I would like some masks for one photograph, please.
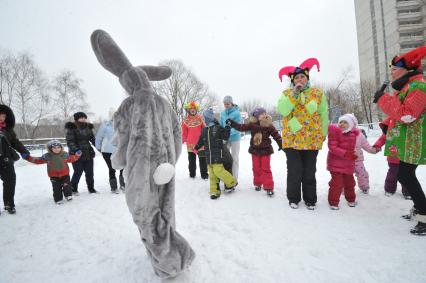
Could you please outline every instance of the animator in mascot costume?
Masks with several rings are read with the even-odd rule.
[[[134,221],[138,228],[142,239],[152,263],[155,273],[162,278],[174,277],[189,267],[196,255],[186,240],[175,230],[175,197],[174,166],[181,152],[182,143],[181,136],[181,128],[176,116],[167,100],[155,93],[150,81],[165,80],[170,77],[172,72],[168,66],[133,66],[109,34],[101,30],[95,30],[91,36],[91,42],[95,55],[102,66],[119,78],[120,83],[129,95],[121,104],[113,117],[115,131],[113,142],[118,148],[112,156],[112,164],[115,169],[125,169],[126,175],[126,201]]]

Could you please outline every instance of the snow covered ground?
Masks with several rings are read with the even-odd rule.
[[[247,152],[249,137],[241,143],[239,184],[236,192],[214,201],[210,200],[208,193],[208,183],[197,176],[196,180],[188,178],[187,155],[183,152],[177,165],[177,181],[176,202],[177,230],[190,242],[197,255],[192,267],[185,273],[177,278],[165,282],[386,282],[426,283],[426,237],[412,236],[408,230],[416,224],[399,218],[412,207],[412,202],[403,199],[400,190],[392,197],[384,197],[383,184],[387,169],[386,160],[382,153],[375,155],[365,154],[365,164],[370,173],[371,193],[367,195],[357,194],[359,205],[355,208],[348,207],[342,197],[340,211],[330,211],[327,202],[327,195],[329,176],[326,166],[327,145],[319,154],[317,175],[319,200],[315,211],[308,211],[303,204],[296,210],[289,208],[285,194],[286,158],[283,152],[275,153],[272,158],[272,167],[276,188],[275,198],[268,198],[264,192],[255,192],[252,186],[251,159]],[[3,213],[0,217],[0,282],[161,282],[153,272],[136,228],[128,211],[123,194],[116,195],[109,192],[107,168],[101,156],[95,158],[95,185],[100,194],[89,195],[84,184],[80,188],[80,195],[71,202],[58,206],[53,203],[51,187],[44,165],[33,165],[21,160],[16,164],[17,180],[16,197],[17,215]],[[421,183],[426,190],[426,165],[416,170]],[[371,143],[377,137],[369,137]]]

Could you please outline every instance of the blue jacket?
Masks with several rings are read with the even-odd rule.
[[[225,122],[228,118],[236,122],[241,124],[242,122],[239,108],[236,104],[231,107],[221,112],[220,119],[220,124],[223,128],[224,127],[226,126]],[[230,136],[228,140],[229,142],[238,141],[241,139],[241,133],[237,131],[238,130],[232,128],[231,131]]]
[[[117,148],[111,144],[114,132],[112,121],[105,121],[100,127],[97,132],[95,141],[95,145],[97,149],[101,152],[109,153],[113,153],[116,149]]]

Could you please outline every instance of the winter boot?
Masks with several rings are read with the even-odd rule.
[[[420,235],[425,236],[426,234],[426,223],[420,222],[418,222],[418,223],[414,228],[410,230],[410,234],[411,233],[415,235]]]
[[[213,194],[209,196],[211,197],[210,198],[213,200],[218,199],[220,196],[220,194]]]
[[[330,209],[333,210],[339,210],[339,206],[335,205],[330,205]]]
[[[292,209],[297,209],[298,208],[298,204],[296,203],[294,203],[290,202],[289,205]]]
[[[414,218],[417,214],[418,213],[416,209],[413,207],[412,207],[409,212],[408,214],[400,216],[402,217],[402,218],[410,221],[414,219]]]
[[[208,180],[209,176],[208,174],[202,174],[201,177],[203,180]]]
[[[119,176],[119,178],[120,190],[125,191],[125,184],[124,177],[121,173]]]
[[[233,186],[228,188],[225,184],[224,192],[225,190],[225,193],[230,193],[235,191],[235,186]]]
[[[63,200],[60,200],[55,202],[57,205],[61,205],[65,202]]]
[[[261,191],[262,190],[262,186],[255,186],[255,190],[257,191]]]
[[[357,204],[357,202],[355,201],[353,202],[347,202],[348,206],[351,207],[355,207]]]
[[[267,190],[266,191],[267,196],[272,197],[274,195],[274,191],[271,189]]]
[[[390,192],[385,192],[385,196],[390,197],[395,194]]]
[[[409,195],[403,195],[404,199],[408,200],[412,200],[412,197]]]
[[[7,206],[5,206],[4,209],[10,214],[15,214],[16,212],[16,211],[15,207]]]
[[[117,179],[115,178],[113,178],[109,180],[110,185],[111,189],[111,192],[114,193],[118,193]]]
[[[305,203],[306,206],[308,210],[315,210],[316,206],[316,204],[314,203]]]

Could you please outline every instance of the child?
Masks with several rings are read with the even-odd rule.
[[[329,190],[328,199],[331,210],[339,210],[339,201],[342,190],[344,190],[344,194],[349,206],[354,207],[356,206],[355,185],[354,175],[355,167],[355,161],[358,157],[355,152],[355,149],[357,137],[360,133],[358,129],[354,127],[355,125],[351,115],[346,114],[338,118],[338,125],[334,124],[330,124],[328,128],[328,144],[329,150],[327,158],[327,168],[330,172],[332,177],[329,183]]]
[[[205,125],[205,124],[201,116],[197,114],[199,107],[197,103],[192,101],[185,105],[185,109],[187,114],[181,125],[182,129],[182,142],[187,144],[187,148],[188,154],[188,158],[189,166],[188,164],[190,178],[195,178],[196,174],[196,155],[193,151],[193,149],[196,144]],[[206,159],[203,153],[205,152],[200,152],[198,156],[201,178],[207,181],[208,177]]]
[[[397,187],[399,166],[400,161],[397,157],[387,156],[387,160],[389,168],[386,176],[384,188],[385,192],[385,195],[389,197],[393,195],[396,191]],[[385,118],[379,125],[383,133],[373,146],[379,151],[386,141],[386,135],[388,127],[389,122],[390,118]],[[406,187],[401,184],[402,189],[402,193],[405,199],[410,200],[411,198]]]
[[[230,129],[229,125],[224,128],[219,125],[218,121],[214,117],[213,109],[207,109],[203,114],[206,125],[203,129],[198,141],[194,148],[194,152],[197,154],[199,149],[204,146],[204,150],[208,166],[208,170],[210,181],[210,198],[215,199],[219,198],[221,193],[218,184],[219,179],[225,183],[225,192],[233,192],[237,183],[236,179],[228,172],[224,169],[223,162],[223,141],[228,139],[230,134]]]
[[[262,188],[266,191],[268,196],[274,196],[274,183],[270,165],[271,154],[274,152],[271,144],[270,135],[276,141],[280,151],[282,148],[282,140],[278,132],[272,124],[272,118],[267,114],[265,109],[261,107],[258,107],[253,110],[248,124],[241,124],[229,119],[225,122],[239,131],[251,131],[251,137],[249,151],[252,157],[253,183],[256,191],[260,191]]]
[[[357,179],[357,183],[359,188],[364,194],[368,194],[370,188],[369,183],[369,175],[364,165],[364,161],[363,150],[364,150],[372,154],[376,154],[380,150],[370,145],[365,136],[363,130],[361,130],[360,134],[357,136],[355,148],[355,154],[357,155],[357,159],[355,161],[355,175]],[[358,125],[358,121],[356,117],[352,114],[346,114],[351,118],[354,124],[354,128],[359,130]]]
[[[65,151],[64,151],[61,143],[57,140],[52,140],[47,143],[48,152],[41,157],[33,157],[28,154],[22,154],[22,157],[28,161],[35,164],[43,164],[47,163],[47,172],[52,184],[53,192],[53,197],[56,204],[63,204],[63,197],[64,195],[67,201],[72,201],[72,187],[70,183],[69,168],[67,164],[68,162],[72,163],[79,159],[81,155],[81,150],[76,151],[75,155],[70,155]]]

